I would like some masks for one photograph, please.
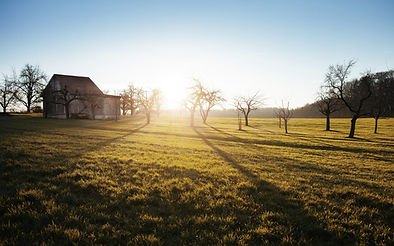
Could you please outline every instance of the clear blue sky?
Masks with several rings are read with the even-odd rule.
[[[177,1],[26,1],[4,1],[0,1],[0,73],[10,73],[12,68],[19,69],[26,63],[37,64],[50,76],[55,73],[90,76],[100,88],[112,91],[124,88],[130,83],[145,87],[162,89],[167,97],[167,105],[171,107],[179,104],[186,88],[191,85],[193,77],[199,78],[209,87],[222,89],[224,96],[231,101],[232,97],[252,93],[258,90],[266,97],[266,106],[278,106],[282,99],[290,100],[290,106],[297,107],[313,101],[329,65],[340,63],[350,59],[356,59],[357,63],[353,73],[354,78],[368,70],[375,72],[394,68],[394,1],[249,1],[195,1],[191,0]]]

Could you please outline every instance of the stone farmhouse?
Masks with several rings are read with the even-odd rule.
[[[120,115],[120,96],[107,95],[103,93],[89,77],[54,74],[43,91],[43,114],[45,118],[60,118],[64,119],[69,118],[100,119],[119,119]]]

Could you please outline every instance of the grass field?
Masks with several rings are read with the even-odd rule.
[[[250,126],[238,132],[236,119],[222,118],[208,119],[209,125],[198,124],[192,129],[186,120],[167,118],[154,119],[150,125],[145,125],[142,118],[125,119],[118,121],[60,120],[21,116],[0,118],[0,244],[58,244],[203,245],[221,244],[228,245],[294,244],[303,245],[386,245],[393,244],[394,200],[394,119],[381,119],[379,134],[373,134],[373,119],[359,119],[356,131],[357,139],[347,139],[350,119],[332,119],[332,132],[324,131],[324,119],[292,119],[289,123],[289,135],[278,128],[276,119],[251,119]]]

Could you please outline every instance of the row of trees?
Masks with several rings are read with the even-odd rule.
[[[39,66],[34,66],[29,63],[22,67],[19,73],[14,70],[11,75],[4,74],[0,84],[0,105],[5,114],[9,108],[18,104],[23,105],[28,113],[32,112],[32,108],[42,101],[42,93],[47,81],[47,75],[41,70]],[[148,124],[150,121],[150,114],[154,111],[159,114],[162,101],[162,95],[160,91],[156,89],[151,91],[142,88],[138,88],[131,85],[120,93],[120,107],[124,116],[128,111],[133,115],[138,108],[145,113]],[[86,95],[81,95],[76,91],[70,91],[66,86],[54,92],[56,99],[52,103],[64,105],[67,120],[69,117],[69,106],[73,101],[78,100],[86,102],[86,105],[93,113],[99,105],[97,101],[97,97]]]
[[[153,111],[159,116],[163,98],[161,93],[158,89],[150,90],[146,90],[142,88],[135,87],[134,85],[129,85],[127,89],[122,90],[120,94],[120,105],[123,115],[129,114],[132,115],[138,110],[144,112],[148,123],[150,123],[150,116]],[[189,93],[184,101],[184,107],[190,114],[190,126],[194,126],[194,117],[198,112],[204,124],[206,124],[209,114],[213,107],[217,106],[226,101],[223,97],[221,90],[214,89],[210,89],[203,85],[199,79],[193,79],[194,85],[189,88]],[[245,121],[245,125],[248,126],[248,120],[250,112],[257,109],[263,105],[263,98],[257,93],[252,96],[239,97],[234,99],[234,104],[233,104],[239,113],[239,115],[243,115]]]
[[[151,114],[155,111],[158,117],[160,114],[160,110],[163,100],[162,93],[157,89],[150,90],[136,87],[134,85],[130,84],[127,89],[124,89],[120,94],[120,106],[122,111],[122,115],[126,115],[129,111],[132,116],[138,109],[144,112],[147,120],[147,124],[149,124],[151,119]]]
[[[222,96],[220,90],[216,90],[205,88],[198,79],[194,79],[195,84],[193,87],[189,88],[191,92],[189,93],[188,97],[185,101],[185,107],[190,113],[190,125],[194,127],[194,117],[197,110],[199,110],[203,122],[205,125],[210,111],[213,107],[227,101]],[[242,130],[242,118],[244,118],[245,126],[249,126],[249,117],[251,112],[261,108],[264,104],[264,99],[259,91],[254,94],[246,96],[237,97],[233,99],[233,105],[237,112],[238,118],[238,124],[239,130]],[[285,126],[285,132],[288,133],[288,121],[293,115],[293,110],[290,109],[289,102],[284,103],[282,100],[282,106],[277,109],[276,114],[279,119],[279,126],[281,129],[281,122],[283,118]]]
[[[378,125],[378,120],[383,117],[387,117],[391,115],[394,109],[394,70],[384,72],[374,73],[367,73],[360,78],[349,81],[348,80],[352,68],[356,62],[352,60],[341,65],[330,66],[326,74],[324,82],[320,90],[317,102],[318,108],[321,113],[326,116],[326,130],[330,131],[330,118],[333,113],[344,108],[350,112],[352,118],[348,137],[353,138],[355,134],[357,118],[366,117],[373,117],[375,120],[375,127],[374,132],[377,133]]]
[[[378,120],[383,117],[387,117],[393,114],[394,108],[394,70],[376,73],[367,73],[357,79],[349,80],[350,73],[356,62],[352,60],[343,64],[330,66],[318,94],[318,98],[314,104],[318,106],[318,110],[326,117],[326,130],[330,131],[330,119],[333,113],[346,109],[351,115],[349,138],[354,138],[357,120],[361,117],[373,117],[375,121],[375,134],[378,129]],[[18,73],[13,71],[12,75],[4,75],[0,88],[0,103],[4,113],[12,104],[21,103],[29,113],[33,106],[42,100],[41,93],[47,80],[45,73],[37,66],[26,64]],[[144,112],[148,123],[150,123],[151,113],[155,111],[159,117],[162,101],[162,93],[157,89],[149,90],[129,85],[127,89],[120,92],[120,107],[124,116],[129,112],[132,116],[137,110]],[[194,127],[194,118],[197,111],[205,124],[212,108],[226,101],[222,95],[221,90],[206,88],[199,79],[194,79],[195,85],[189,88],[190,92],[184,102],[184,106],[190,113],[190,125]],[[258,91],[251,96],[238,97],[233,99],[233,105],[238,115],[238,124],[240,131],[242,127],[242,118],[244,118],[245,126],[249,126],[249,115],[253,111],[263,107],[264,100]],[[275,114],[279,121],[279,127],[284,123],[285,132],[288,133],[288,122],[295,112],[289,108],[289,102],[282,102],[282,105],[275,110]],[[67,110],[68,106],[72,101],[77,99],[76,95],[72,96],[65,87],[57,93],[60,100]],[[92,108],[96,104],[92,103]]]
[[[6,113],[8,108],[17,103],[21,103],[25,107],[27,112],[31,112],[31,110],[34,105],[42,100],[41,93],[47,81],[47,77],[45,73],[37,66],[26,64],[18,73],[14,70],[11,75],[4,75],[0,85],[0,105],[2,108],[4,113]]]
[[[190,126],[194,126],[194,118],[197,112],[199,113],[204,124],[206,124],[209,114],[213,107],[217,106],[226,101],[223,97],[221,90],[215,89],[210,89],[203,85],[199,79],[193,79],[194,85],[189,88],[189,93],[184,101],[184,107],[190,114]],[[150,116],[152,112],[156,112],[159,115],[162,102],[162,95],[157,89],[149,91],[130,85],[129,87],[120,93],[122,114],[126,115],[128,111],[132,115],[138,110],[145,112],[147,123],[150,123]],[[249,125],[248,120],[250,112],[257,109],[263,105],[263,98],[257,93],[252,96],[239,97],[234,99],[234,105],[240,115],[244,117],[246,126]]]
[[[366,117],[373,117],[375,120],[375,125],[374,132],[377,133],[378,125],[378,120],[383,117],[388,117],[392,115],[394,110],[394,70],[376,73],[366,73],[359,79],[348,80],[352,69],[355,64],[355,60],[351,60],[341,65],[329,66],[328,72],[326,73],[324,82],[318,94],[318,99],[316,102],[319,111],[326,116],[326,130],[330,131],[330,118],[331,114],[344,108],[351,114],[351,120],[350,129],[348,137],[353,138],[355,134],[357,118]],[[199,80],[195,80],[195,86],[191,87],[191,92],[188,98],[185,102],[185,107],[190,113],[190,125],[194,126],[194,118],[195,112],[199,109],[203,122],[206,123],[209,111],[215,106],[226,100],[221,95],[221,90],[210,90],[204,87]],[[233,104],[238,114],[238,124],[240,131],[242,128],[242,122],[241,117],[245,118],[245,126],[249,126],[249,114],[253,111],[263,106],[264,100],[258,92],[251,96],[236,97]],[[289,102],[282,102],[282,105],[275,110],[275,113],[278,118],[280,129],[282,120],[284,121],[284,125],[285,133],[288,133],[288,120],[294,116],[294,110],[290,109]]]

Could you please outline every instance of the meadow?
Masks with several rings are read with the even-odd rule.
[[[250,125],[239,132],[236,118],[209,118],[207,126],[197,121],[195,128],[189,127],[187,119],[169,118],[154,118],[148,126],[142,117],[126,118],[118,121],[60,120],[26,116],[0,117],[0,245],[24,244],[49,245],[79,244],[182,245],[393,245],[394,201],[394,119],[381,119],[378,134],[373,134],[373,119],[359,119],[355,139],[346,138],[351,119],[332,119],[332,131],[326,133],[324,119],[290,119],[288,135],[278,128],[276,119],[250,119]]]

